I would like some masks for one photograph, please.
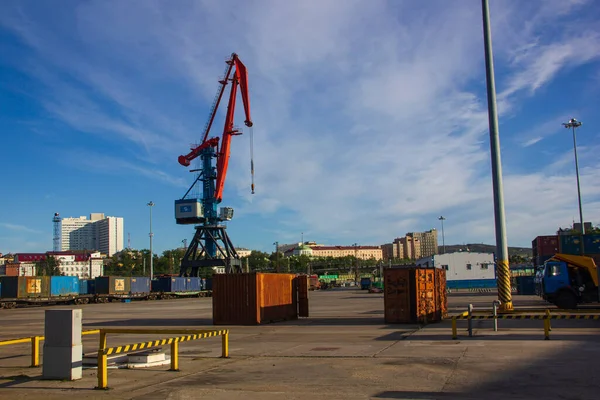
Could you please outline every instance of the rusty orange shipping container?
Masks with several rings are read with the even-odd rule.
[[[445,278],[445,271],[437,269],[431,269],[412,267],[403,267],[399,268],[389,268],[384,270],[384,314],[386,323],[425,323],[441,321],[447,313],[447,304]]]
[[[306,277],[297,277],[293,274],[244,273],[239,274],[217,274],[213,275],[212,299],[213,303],[213,324],[218,325],[252,325],[293,319],[297,319],[299,315],[298,304],[298,279],[306,279]],[[307,285],[303,285],[305,289]]]

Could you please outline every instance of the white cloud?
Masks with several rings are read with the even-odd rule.
[[[479,5],[459,2],[426,4],[327,0],[295,2],[264,1],[228,3],[194,2],[174,4],[163,2],[81,2],[72,12],[49,10],[56,18],[40,18],[41,10],[24,9],[18,13],[5,6],[0,21],[36,51],[25,67],[45,84],[46,91],[39,100],[52,115],[83,132],[98,134],[147,162],[139,165],[112,157],[109,164],[177,186],[187,186],[176,175],[175,156],[186,151],[188,142],[198,140],[226,56],[236,50],[249,69],[255,137],[256,195],[249,195],[249,161],[247,137],[234,137],[225,200],[236,207],[238,215],[287,220],[281,235],[294,236],[301,228],[317,237],[333,237],[341,243],[355,240],[382,242],[412,230],[429,229],[437,224],[436,215],[448,216],[447,244],[454,241],[493,241],[493,228],[486,104]],[[599,31],[593,24],[581,25],[576,33],[559,21],[586,7],[584,2],[554,1],[523,9],[522,2],[497,2],[492,11],[500,109],[505,115],[517,115],[522,98],[535,96],[563,72],[596,60],[600,51]],[[570,218],[572,204],[551,187],[568,190],[570,177],[564,167],[556,164],[526,174],[505,176],[510,243],[525,244],[540,231]],[[556,130],[548,124],[509,139],[528,148]],[[593,182],[598,161],[583,154],[584,179]],[[589,218],[600,218],[597,206],[599,193],[587,188]],[[535,204],[543,197],[545,215],[540,218]],[[214,124],[214,135],[222,129],[220,120]],[[45,69],[30,67],[41,60]]]
[[[33,233],[42,233],[38,230],[34,229],[22,225],[9,223],[0,223],[0,227],[2,227],[8,230],[16,232]]]
[[[539,136],[536,136],[536,137],[529,139],[521,144],[524,147],[528,147],[533,145],[543,140],[543,137]]]

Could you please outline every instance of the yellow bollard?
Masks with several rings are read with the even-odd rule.
[[[546,318],[544,320],[544,338],[545,340],[549,340],[550,338],[550,321],[548,317],[546,315]]]
[[[457,338],[457,326],[456,317],[453,317],[452,320],[452,339],[456,340]]]
[[[229,358],[229,331],[225,331],[225,332],[222,336],[222,358]]]
[[[100,334],[98,354],[97,359],[97,371],[98,385],[95,389],[107,389],[107,356],[105,353],[107,343],[106,338],[106,332],[100,329]]]
[[[548,330],[550,331],[552,330],[551,326],[550,311],[548,308],[545,313],[547,317],[548,321]]]
[[[179,371],[179,359],[178,355],[179,347],[179,343],[176,338],[171,344],[171,366],[170,370],[173,371]]]
[[[98,363],[97,369],[98,385],[95,389],[107,389],[107,356],[103,350],[99,350],[98,352],[97,365]]]
[[[31,357],[31,367],[39,367],[40,364],[39,361],[40,350],[39,352],[40,337],[38,336],[33,336],[35,337],[31,337],[32,350]]]

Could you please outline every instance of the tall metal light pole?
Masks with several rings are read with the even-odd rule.
[[[443,250],[443,254],[445,254],[445,245],[444,228],[444,221],[446,218],[442,216],[441,216],[438,218],[441,222],[442,234]]]
[[[583,124],[572,117],[567,123],[563,123],[563,126],[568,129],[571,128],[572,130],[574,149],[575,165],[576,169],[577,187],[578,198],[579,208],[579,212],[581,228],[581,234],[585,236],[585,229],[583,216],[582,211],[582,205],[580,189],[580,181],[578,165],[578,161],[576,140],[576,136],[575,129],[581,126]],[[583,255],[583,241],[580,243],[582,244],[581,249]]]
[[[488,110],[488,116],[490,135],[491,158],[494,202],[496,237],[496,266],[498,293],[501,303],[500,308],[504,311],[509,311],[513,309],[511,289],[511,279],[508,258],[508,249],[506,236],[505,215],[503,193],[502,172],[500,148],[495,85],[492,44],[491,31],[488,0],[482,0],[482,8],[486,75]]]
[[[280,271],[279,260],[278,241],[277,241],[272,244],[276,246],[276,272],[279,273]]]
[[[149,235],[150,241],[150,278],[152,281],[153,277],[153,242],[152,221],[152,207],[156,204],[151,201],[146,205],[149,206],[150,212],[150,231]]]
[[[352,245],[354,246],[355,258],[355,281],[357,284],[359,275],[358,258],[358,245],[359,244],[355,243]]]

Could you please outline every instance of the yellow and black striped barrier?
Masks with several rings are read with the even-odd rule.
[[[160,330],[152,329],[100,329],[100,342],[98,352],[98,385],[96,389],[108,389],[107,374],[108,367],[107,358],[108,355],[112,355],[167,345],[171,345],[171,359],[170,370],[175,371],[179,371],[179,343],[189,341],[220,336],[222,337],[222,358],[229,358],[229,330],[210,330],[164,329]],[[107,333],[122,334],[178,334],[184,336],[180,336],[113,347],[107,347]]]
[[[573,320],[577,319],[584,320],[600,320],[600,310],[559,310],[560,314],[552,314],[548,308],[544,310],[530,310],[514,311],[510,313],[493,315],[494,314],[476,314],[482,311],[473,311],[471,314],[467,311],[452,317],[452,339],[456,340],[458,336],[457,333],[457,320],[496,320],[500,319],[517,320],[544,320],[544,339],[549,341],[551,328],[550,320]],[[592,311],[596,314],[591,314]]]
[[[35,336],[0,341],[0,346],[18,344],[27,343],[31,343],[31,363],[30,367],[39,367],[40,363],[39,359],[40,357],[40,342],[45,340],[45,336],[39,335]],[[93,330],[82,331],[82,335],[99,334],[100,330],[95,329]]]

